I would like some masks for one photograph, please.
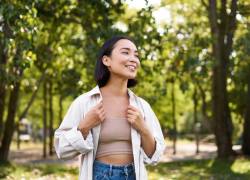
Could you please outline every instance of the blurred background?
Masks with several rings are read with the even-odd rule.
[[[104,41],[115,35],[127,35],[132,37],[135,41],[139,51],[141,66],[138,75],[138,85],[132,90],[138,95],[147,100],[154,110],[161,124],[168,146],[159,166],[148,167],[149,179],[194,179],[201,178],[224,179],[250,179],[250,41],[250,1],[240,0],[89,0],[0,0],[0,7],[0,179],[77,179],[78,173],[78,159],[65,161],[57,160],[53,146],[53,135],[74,98],[88,91],[95,86],[93,75],[98,51]]]

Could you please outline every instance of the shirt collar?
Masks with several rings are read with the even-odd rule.
[[[128,87],[128,93],[130,98],[133,98],[135,95],[132,90],[131,91]]]
[[[100,89],[98,85],[94,87],[89,93],[90,97],[91,96],[98,94],[101,95]],[[135,95],[132,90],[131,91],[128,87],[128,94],[130,98],[133,98]]]
[[[101,94],[99,86],[98,85],[96,86],[90,91],[89,92],[89,96],[92,96],[98,94],[100,95]]]

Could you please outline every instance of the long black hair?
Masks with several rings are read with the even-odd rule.
[[[109,79],[110,75],[110,73],[107,67],[107,66],[104,65],[102,61],[103,56],[109,56],[111,55],[114,48],[114,46],[118,41],[122,39],[126,39],[134,43],[135,44],[133,40],[129,37],[125,36],[114,36],[106,41],[102,46],[99,52],[95,68],[95,75],[94,73],[95,80],[99,87],[102,87],[106,85]],[[136,85],[137,84],[137,80],[135,79],[129,79],[127,85],[127,87],[132,87]]]

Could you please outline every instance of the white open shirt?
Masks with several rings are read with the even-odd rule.
[[[78,155],[82,155],[81,156],[79,179],[82,180],[92,180],[93,170],[93,164],[97,150],[98,143],[100,131],[100,125],[93,127],[85,140],[80,131],[77,130],[78,125],[81,120],[84,119],[85,114],[102,99],[99,87],[97,86],[90,91],[81,95],[74,100],[70,106],[59,128],[55,131],[54,142],[55,149],[58,157],[62,159],[72,158]],[[141,138],[139,133],[135,129],[131,128],[131,134],[133,154],[135,171],[136,176],[136,180],[147,180],[147,172],[144,163],[151,164],[155,165],[159,160],[165,149],[165,143],[161,128],[158,120],[155,114],[148,103],[144,100],[136,95],[128,88],[129,100],[129,104],[140,110],[156,142],[156,149],[154,153],[151,158],[148,157],[141,146]]]

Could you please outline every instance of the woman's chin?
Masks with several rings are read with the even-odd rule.
[[[133,75],[129,76],[127,76],[127,79],[135,79],[136,77],[136,75],[131,76]]]
[[[124,74],[120,74],[119,76],[124,79],[135,79],[136,77],[136,73],[122,73]]]
[[[129,79],[135,79],[137,74],[137,72],[132,73],[128,74]]]

